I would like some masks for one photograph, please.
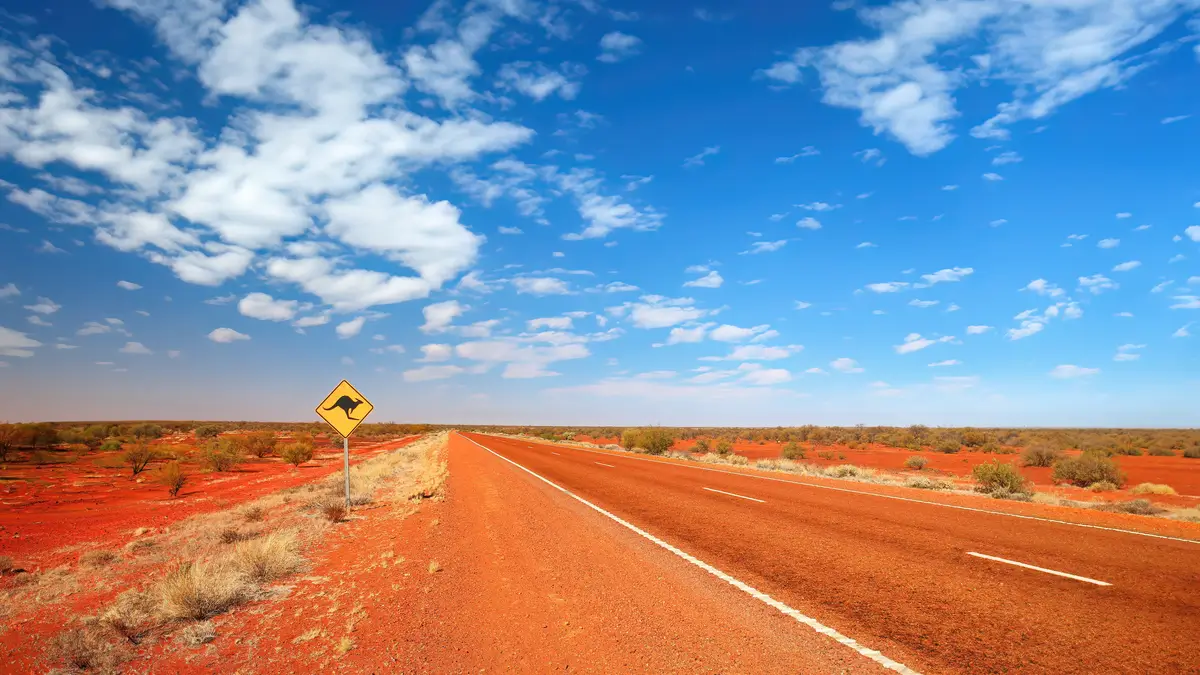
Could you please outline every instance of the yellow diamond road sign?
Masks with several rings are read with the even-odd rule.
[[[373,405],[346,380],[342,380],[340,384],[317,406],[316,413],[343,437],[349,437],[366,416],[373,410]]]

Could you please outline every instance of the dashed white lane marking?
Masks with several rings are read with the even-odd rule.
[[[600,462],[597,461],[596,464],[607,467],[612,468],[617,468],[613,465],[607,464]]]
[[[994,556],[973,552],[967,552],[967,555],[1038,571],[1067,578],[1100,586],[1112,586],[1110,583],[1045,568],[1035,566]]]
[[[560,453],[555,452],[551,452],[551,454],[557,456],[561,456]]]
[[[722,494],[742,499],[761,503],[765,503],[765,500],[755,498],[724,491],[705,487],[703,489],[708,491]]]
[[[790,484],[813,488],[921,504],[952,509],[1083,528],[1114,532],[1158,539],[1194,544],[1200,544],[1200,540],[1162,535],[1119,528],[1079,523],[1050,518],[997,511],[898,496],[773,477],[658,460],[643,457],[616,455],[612,452],[608,452],[573,446],[569,449],[633,461],[640,461],[669,466],[724,474],[759,480],[764,480]]]
[[[920,675],[917,671],[889,658],[878,651],[871,649],[760,591],[718,569],[671,545],[547,479],[533,471],[467,437],[462,437],[488,452],[522,470],[617,523],[711,574],[821,634],[827,636],[887,669],[906,675]]]

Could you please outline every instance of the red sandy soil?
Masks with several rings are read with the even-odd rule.
[[[1194,672],[1200,661],[1200,642],[1177,638],[1200,631],[1200,598],[1194,591],[1200,581],[1200,525],[1126,516],[1145,527],[1186,536],[1193,541],[1175,541],[908,501],[902,502],[850,491],[860,487],[914,499],[963,503],[976,509],[993,506],[993,500],[834,481],[809,481],[837,488],[832,490],[709,470],[697,464],[616,453],[597,454],[579,449],[469,434],[498,453],[829,626],[923,673],[1102,673]],[[996,505],[998,510],[1058,515],[1069,511],[1092,523],[1113,526],[1112,514],[1031,504]],[[1104,587],[971,556],[967,552],[978,552],[1109,582]],[[609,563],[632,575],[640,568],[623,560]],[[550,518],[549,509],[529,511],[529,520]],[[761,672],[789,671],[783,665],[771,665]],[[689,618],[681,615],[678,623],[696,627]],[[729,495],[750,495],[759,503]],[[647,593],[663,581],[651,581]]]
[[[976,465],[996,461],[1013,464],[1038,487],[1051,488],[1051,468],[1021,467],[1019,449],[1016,454],[997,454],[965,451],[954,454],[945,454],[930,450],[919,452],[876,444],[857,449],[840,446],[822,446],[819,450],[834,452],[834,459],[823,459],[807,444],[802,444],[806,450],[805,462],[823,466],[846,464],[889,471],[904,471],[904,461],[914,455],[920,455],[929,460],[925,472],[960,478],[968,477]],[[1192,506],[1200,503],[1200,461],[1179,456],[1169,457],[1149,456],[1118,456],[1113,458],[1127,476],[1126,489],[1108,493],[1095,493],[1066,486],[1054,488],[1055,493],[1075,499],[1127,500],[1134,497],[1128,489],[1145,482],[1170,485],[1180,496],[1136,495],[1160,503],[1178,506]],[[734,444],[734,452],[751,460],[780,458],[783,444],[772,442],[762,443],[739,441]],[[591,439],[577,435],[577,440],[601,445],[620,443],[616,438]],[[677,441],[671,449],[677,451],[693,451],[696,440]]]
[[[127,539],[130,529],[162,527],[199,513],[217,510],[254,499],[277,490],[314,481],[342,468],[342,451],[318,442],[313,460],[296,469],[275,456],[261,459],[250,457],[233,472],[207,472],[193,462],[180,461],[189,478],[176,499],[170,499],[165,488],[154,481],[155,470],[162,462],[157,460],[135,479],[128,468],[103,468],[94,462],[119,462],[120,451],[88,453],[74,463],[38,466],[28,463],[9,463],[0,474],[0,551],[26,567],[49,567],[75,561],[74,545],[116,538]],[[361,444],[351,443],[351,462],[362,460],[411,440],[399,442]],[[191,447],[192,443],[163,444],[158,446]]]
[[[198,482],[193,491],[185,489],[176,500],[166,499],[163,488],[150,489],[129,481],[128,472],[110,481],[118,485],[96,490],[90,503],[85,498],[49,500],[31,508],[50,508],[50,518],[39,511],[36,519],[7,510],[0,512],[0,523],[19,523],[20,532],[33,532],[28,538],[46,546],[53,542],[67,542],[53,552],[43,549],[13,557],[20,568],[45,572],[55,566],[71,567],[79,582],[67,588],[61,600],[37,609],[14,608],[15,614],[0,621],[0,673],[45,672],[50,663],[42,663],[49,638],[63,630],[65,618],[88,616],[109,603],[124,589],[140,587],[163,566],[142,564],[88,569],[76,563],[80,548],[121,549],[133,529],[150,526],[150,531],[196,514],[228,508],[289,487],[315,481],[342,469],[342,452],[326,452],[319,446],[322,453],[309,468],[293,471],[291,466],[268,460],[255,460],[248,471],[208,476],[211,480]],[[416,441],[415,436],[397,440],[350,446],[352,464]],[[10,556],[7,541],[0,551]],[[11,541],[26,544],[24,536]],[[373,508],[361,506],[355,513]],[[0,578],[0,588],[9,580]]]
[[[314,672],[393,673],[568,672],[597,673],[882,673],[881,668],[664,551],[453,434],[450,443],[450,474],[445,503],[423,502],[418,513],[402,520],[403,505],[361,512],[362,520],[337,529],[312,556],[312,571],[289,584],[285,598],[248,607],[216,619],[218,638],[209,645],[193,649],[169,642],[158,645],[154,661],[134,664],[127,672],[232,672],[247,673]],[[352,648],[344,654],[337,649],[344,637]],[[442,570],[430,573],[430,560],[438,561]]]

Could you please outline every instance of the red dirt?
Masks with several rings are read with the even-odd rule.
[[[881,673],[882,669],[616,525],[457,436],[452,436],[446,502],[423,502],[418,513],[400,522],[396,508],[364,511],[364,521],[337,530],[313,556],[313,572],[292,584],[286,598],[249,607],[216,619],[218,637],[212,645],[192,650],[170,642],[159,646],[162,660],[134,665],[129,672],[377,672],[450,673],[486,672],[681,673],[718,672],[763,673]],[[352,640],[352,650],[341,655],[336,647],[343,637]],[[444,569],[431,574],[429,561],[437,560]]]
[[[1200,631],[1200,598],[1193,592],[1200,580],[1200,545],[942,507],[702,470],[696,466],[607,452],[611,468],[597,466],[595,453],[471,434],[505,456],[808,615],[920,671],[982,673],[1191,672],[1200,661],[1200,643],[1175,638]],[[1110,582],[1106,588],[968,556],[966,552],[979,552]],[[975,509],[991,504],[977,499],[890,487],[886,492],[917,498],[968,500]],[[1198,536],[1200,526],[1164,521],[1144,525]],[[765,500],[760,504],[706,491],[706,487]],[[1070,511],[1033,504],[1012,504],[1013,510]],[[1111,514],[1080,512],[1089,520],[1105,522]],[[858,484],[842,483],[836,487],[858,489]]]
[[[316,480],[342,468],[342,452],[326,443],[317,445],[313,460],[297,469],[275,457],[249,458],[233,472],[206,472],[193,462],[180,461],[189,478],[177,498],[171,500],[164,487],[154,482],[155,469],[163,462],[156,461],[134,480],[128,468],[105,468],[94,463],[119,460],[120,452],[89,453],[74,463],[39,466],[13,463],[6,465],[0,484],[0,550],[25,566],[51,567],[74,560],[75,552],[63,548],[109,539],[140,527],[161,527],[199,513],[225,508],[282,489]],[[352,463],[399,446],[396,442],[357,445],[351,442]],[[160,444],[160,447],[190,447],[190,444]]]

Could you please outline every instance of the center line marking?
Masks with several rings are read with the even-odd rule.
[[[561,456],[560,453],[555,452],[551,452],[552,455]]]
[[[762,602],[820,634],[827,636],[887,669],[905,675],[920,675],[916,671],[854,640],[783,603],[726,573],[673,546],[566,489],[535,472],[468,437],[458,434],[463,438],[500,459],[533,476],[548,485],[655,544]]]
[[[998,557],[974,552],[967,552],[967,555],[1021,567],[1076,580],[1100,586],[1111,586],[1112,584],[1106,582],[1040,567]]]
[[[708,491],[722,494],[743,499],[757,502],[762,503],[766,503],[765,500],[758,499],[720,490],[704,487],[703,489]]]
[[[617,468],[613,465],[607,464],[600,462],[597,461],[596,464],[607,467],[612,468]]]

